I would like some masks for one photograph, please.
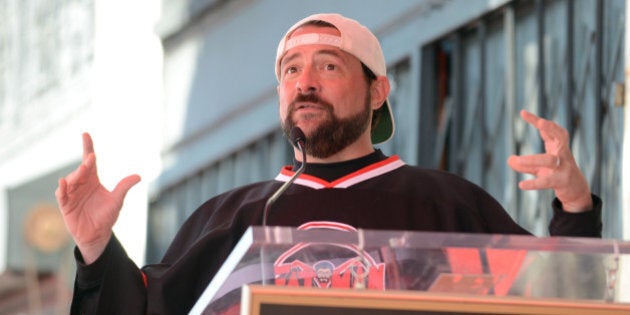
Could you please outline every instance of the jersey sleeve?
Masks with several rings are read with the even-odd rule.
[[[113,235],[102,255],[93,263],[89,265],[85,264],[79,250],[75,247],[75,257],[77,266],[71,310],[70,314],[144,314],[146,307],[146,288],[141,271],[127,255],[117,238]]]
[[[553,217],[549,225],[549,233],[553,236],[591,237],[602,237],[602,222],[601,218],[602,208],[602,201],[598,196],[592,195],[593,203],[593,209],[584,212],[576,213],[571,213],[563,210],[561,202],[556,197],[552,203],[553,211]]]

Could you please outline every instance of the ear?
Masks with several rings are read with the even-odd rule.
[[[387,98],[389,94],[390,90],[390,84],[387,76],[378,76],[376,80],[372,82],[371,87],[371,99],[372,97],[371,103],[372,109],[375,110],[381,107]]]

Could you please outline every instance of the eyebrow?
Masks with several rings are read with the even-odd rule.
[[[346,60],[340,52],[340,50],[330,49],[322,49],[317,51],[316,55],[329,55]],[[302,55],[301,54],[300,52],[296,52],[292,54],[290,54],[281,59],[280,64],[280,66],[290,62],[295,59]]]

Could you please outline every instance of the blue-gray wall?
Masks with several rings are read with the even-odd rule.
[[[149,219],[148,262],[158,260],[181,223],[199,204],[216,194],[241,184],[273,177],[282,165],[290,163],[291,153],[278,128],[276,82],[273,71],[277,42],[289,26],[309,14],[321,12],[338,12],[361,21],[379,37],[388,63],[393,89],[391,97],[397,123],[397,135],[381,148],[387,153],[399,155],[410,164],[446,169],[461,174],[489,190],[521,224],[537,235],[545,235],[551,194],[547,192],[524,193],[515,188],[519,177],[507,168],[505,161],[511,153],[536,151],[541,147],[536,134],[518,121],[518,109],[525,108],[560,122],[573,134],[576,155],[595,191],[603,195],[608,205],[605,232],[607,237],[621,237],[621,211],[619,177],[601,170],[621,166],[622,107],[615,107],[611,99],[595,97],[599,90],[607,98],[617,82],[623,82],[623,23],[624,1],[578,1],[400,0],[293,1],[288,0],[176,1],[164,0],[163,17],[158,29],[164,48],[164,80],[165,84],[163,161],[165,169],[152,186]],[[597,71],[606,79],[598,80]]]

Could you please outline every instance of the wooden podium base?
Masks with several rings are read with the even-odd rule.
[[[401,314],[504,314],[537,315],[541,314],[558,315],[597,315],[630,314],[630,304],[609,303],[596,301],[557,299],[528,298],[505,296],[501,297],[493,296],[458,295],[454,294],[411,291],[389,291],[337,289],[323,289],[292,287],[249,285],[245,285],[242,292],[241,314],[262,315],[270,315],[297,314],[301,315],[342,314],[364,314],[368,315]]]

